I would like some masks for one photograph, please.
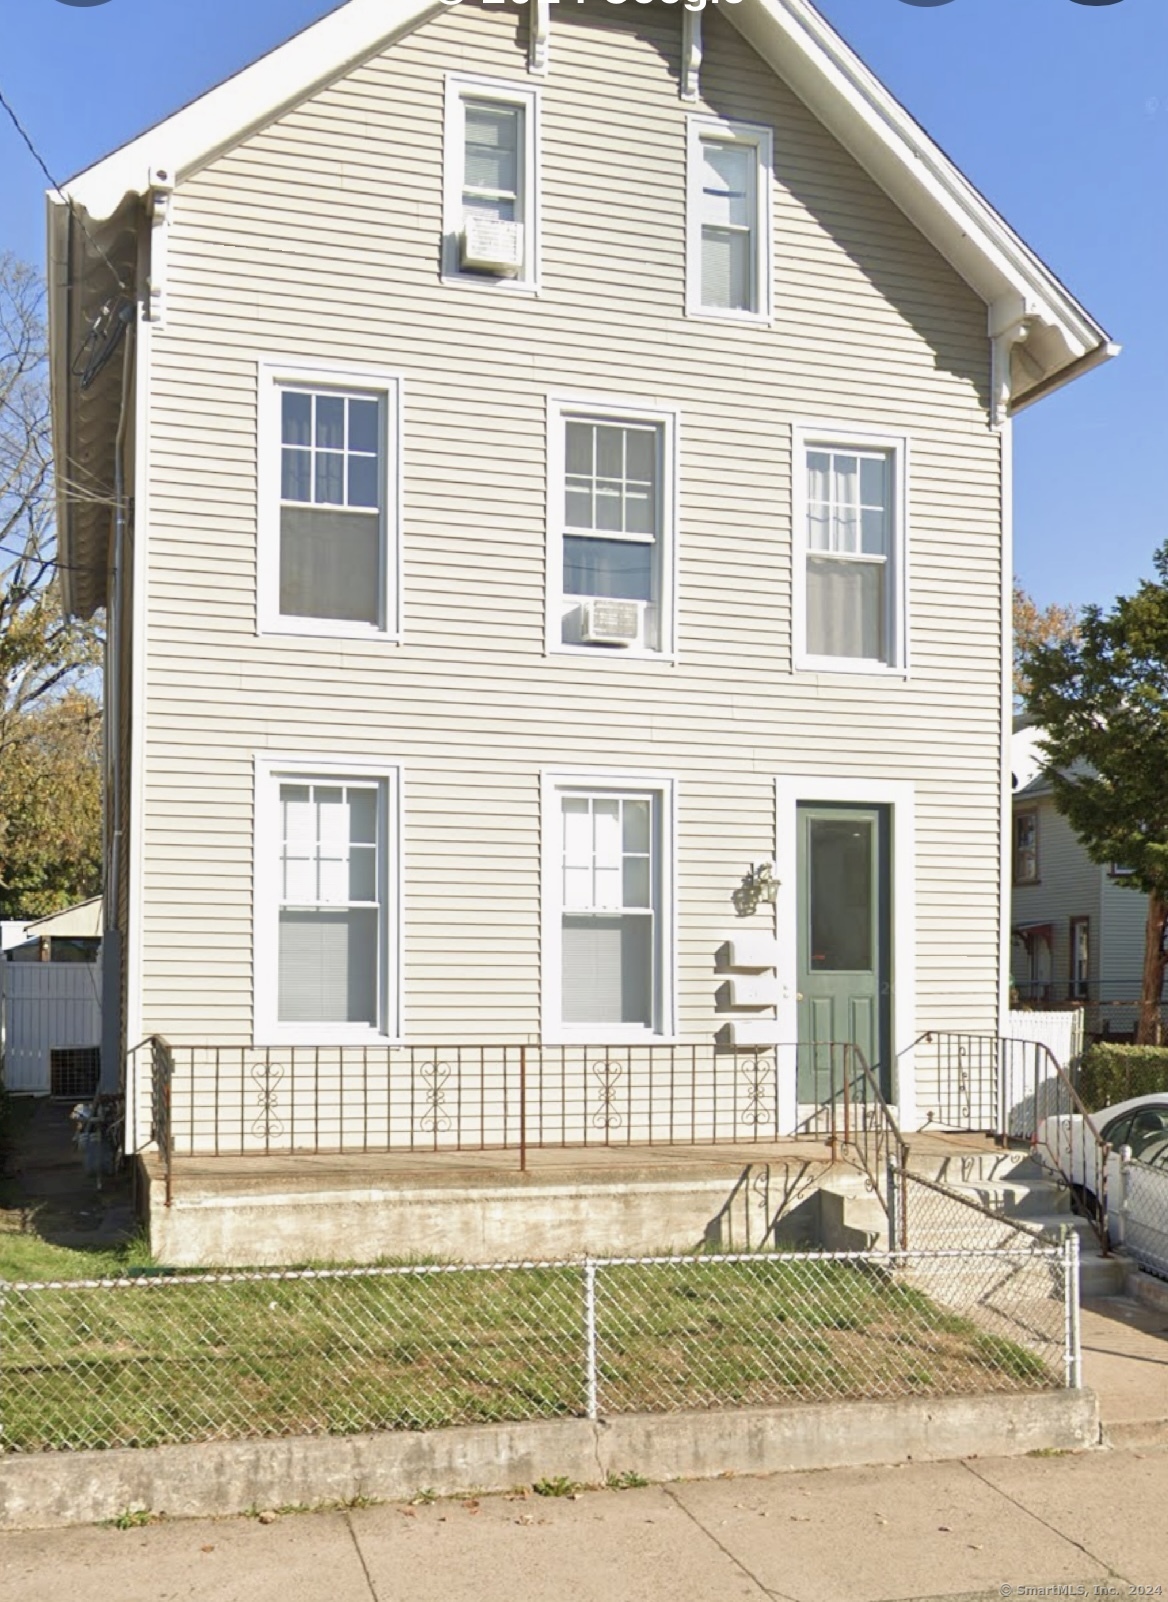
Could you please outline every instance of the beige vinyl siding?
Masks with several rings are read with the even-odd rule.
[[[146,773],[143,1021],[178,1042],[251,1041],[253,756],[258,750],[397,759],[404,765],[405,1011],[407,1039],[529,1040],[539,1031],[539,770],[605,767],[678,779],[680,1013],[685,1039],[714,1035],[715,951],[734,926],[730,897],[748,862],[773,854],[776,773],[914,780],[919,790],[919,1025],[987,1029],[996,1027],[1000,853],[1001,561],[999,442],[987,424],[987,310],[716,11],[706,11],[701,111],[774,128],[775,323],[767,328],[684,318],[686,105],[678,99],[679,8],[587,4],[554,10],[551,74],[527,80],[525,13],[512,7],[452,7],[179,185],[170,237],[168,322],[154,342]],[[404,377],[404,643],[256,636],[256,360],[265,356],[366,361]],[[641,399],[680,407],[680,656],[677,665],[544,655],[546,400],[549,393]],[[823,418],[910,436],[910,678],[791,674],[791,424]],[[443,75],[450,70],[540,83],[543,131],[542,291],[537,297],[440,284]]]

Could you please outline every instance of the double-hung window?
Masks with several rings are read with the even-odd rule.
[[[1070,1000],[1089,1000],[1090,982],[1090,919],[1084,915],[1070,919]]]
[[[360,370],[286,367],[267,362],[261,365],[259,600],[261,631],[353,636],[397,634],[399,381]]]
[[[549,648],[625,655],[668,654],[673,650],[676,420],[672,412],[631,407],[594,409],[565,402],[552,402],[549,411]]]
[[[395,768],[357,764],[351,768],[316,762],[301,764],[266,758],[257,763],[256,830],[256,1039],[327,1044],[397,1035],[397,973],[400,921],[397,905],[398,775]]]
[[[545,783],[545,1036],[550,1039],[601,1041],[649,1038],[673,1032],[672,859],[672,789],[668,783],[549,776]]]
[[[903,441],[808,435],[796,429],[795,564],[796,666],[862,672],[903,668],[905,661],[905,447]]]
[[[769,129],[751,125],[719,123],[696,117],[689,120],[688,181],[689,200],[687,308],[691,314],[764,321],[771,316],[771,213],[772,135]]]
[[[534,290],[538,277],[539,184],[538,179],[538,90],[480,79],[449,76],[446,85],[443,278]]]
[[[1033,884],[1039,882],[1038,825],[1038,813],[1034,810],[1015,812],[1013,822],[1013,882],[1017,885]]]

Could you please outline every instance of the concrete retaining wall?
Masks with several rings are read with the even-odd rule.
[[[178,1517],[231,1515],[258,1509],[348,1501],[357,1497],[391,1501],[410,1498],[427,1487],[442,1495],[500,1491],[561,1475],[582,1484],[602,1484],[608,1474],[633,1471],[653,1481],[712,1478],[728,1473],[760,1476],[782,1471],[1091,1448],[1100,1440],[1094,1393],[1062,1391],[1041,1394],[842,1404],[655,1416],[624,1416],[598,1423],[570,1420],[335,1438],[224,1442],[136,1451],[0,1457],[0,1529],[43,1528],[100,1522],[137,1508]]]
[[[457,1183],[329,1188],[262,1188],[221,1179],[212,1192],[179,1188],[168,1210],[159,1178],[145,1170],[146,1203],[152,1252],[159,1263],[178,1268],[280,1266],[335,1260],[358,1263],[415,1257],[470,1262],[549,1260],[613,1253],[632,1255],[676,1249],[756,1250],[777,1238],[804,1245],[818,1239],[817,1169],[805,1163],[759,1163],[736,1172],[661,1178],[661,1168],[619,1179],[582,1177],[569,1182],[530,1178],[495,1184],[462,1174]]]

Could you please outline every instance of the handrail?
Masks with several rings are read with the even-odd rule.
[[[907,1168],[908,1146],[864,1051],[857,1043],[829,1043],[799,1044],[813,1050],[831,1052],[831,1090],[827,1101],[820,1104],[820,1113],[826,1110],[829,1116],[828,1132],[833,1158],[841,1145],[852,1152],[889,1219],[895,1245],[903,1243],[905,1214],[902,1178],[895,1206],[889,1189],[895,1171]],[[838,1053],[842,1053],[844,1072],[837,1083]]]
[[[173,1201],[174,1139],[172,1109],[174,1066],[173,1051],[168,1041],[159,1034],[151,1037],[152,1137],[163,1165],[165,1184],[165,1206],[171,1208]]]
[[[1029,1093],[1034,1109],[1034,1127],[1030,1133],[1030,1145],[1035,1148],[1040,1106],[1040,1086],[1054,1082],[1092,1138],[1096,1166],[1094,1195],[1098,1212],[1089,1218],[1104,1254],[1110,1251],[1107,1222],[1108,1159],[1112,1149],[1103,1139],[1099,1128],[1067,1071],[1044,1042],[973,1031],[926,1030],[896,1056],[896,1063],[925,1044],[940,1044],[947,1040],[993,1044],[994,1049],[992,1065],[994,1077],[990,1089],[993,1117],[993,1134],[1000,1140],[1009,1140],[1006,1075],[1008,1067],[1003,1047],[1023,1049],[1033,1053],[1033,1073]],[[1074,1193],[1079,1188],[1061,1161],[1061,1154],[1047,1148],[1051,1161],[1064,1185]],[[1044,1062],[1048,1072],[1040,1075],[1039,1068]],[[946,1119],[945,1124],[951,1128],[956,1120]],[[1022,1100],[1026,1100],[1025,1080]]]
[[[878,1134],[874,1153],[869,1154],[866,1148],[855,1148],[867,1173],[870,1182],[883,1204],[896,1238],[891,1244],[907,1250],[905,1176],[908,1158],[908,1147],[898,1123],[862,1050],[856,1045],[854,1052],[869,1091],[865,1104],[867,1108],[876,1108],[884,1124],[884,1152],[881,1156],[881,1143]],[[898,1176],[897,1204],[894,1208],[885,1187],[892,1184],[894,1175]]]

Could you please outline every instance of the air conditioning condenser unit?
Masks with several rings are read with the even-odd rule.
[[[645,607],[642,602],[594,598],[583,603],[580,610],[580,639],[587,644],[598,644],[628,648],[643,646]]]
[[[513,276],[519,273],[523,264],[522,224],[473,213],[466,216],[461,244],[461,262],[464,267],[501,276]]]

